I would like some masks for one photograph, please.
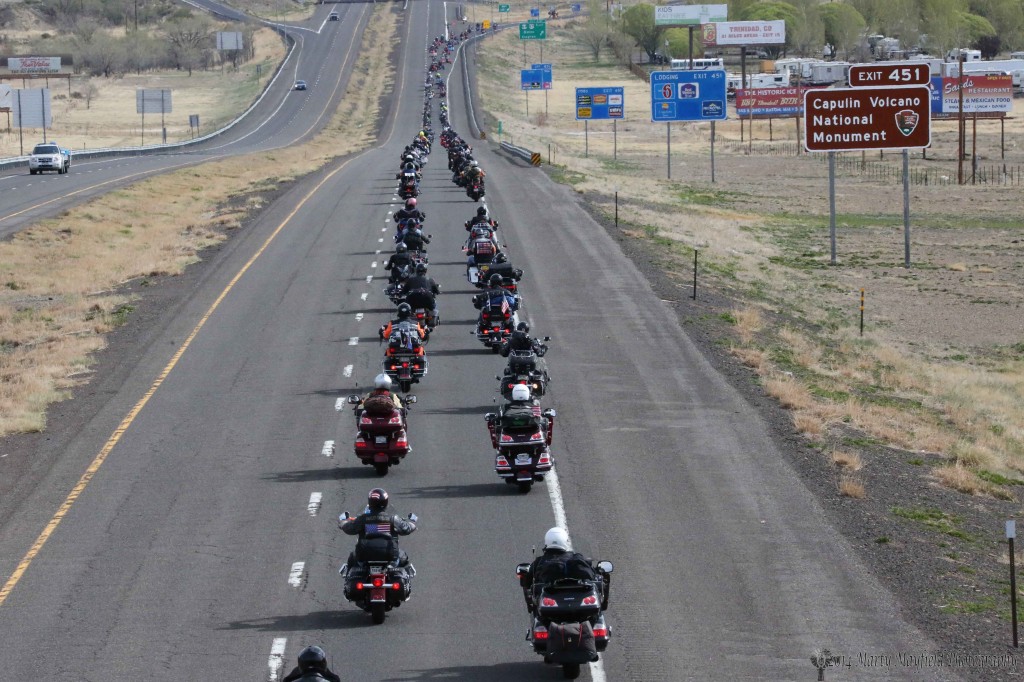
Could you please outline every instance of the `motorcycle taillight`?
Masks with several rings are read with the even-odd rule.
[[[383,586],[383,579],[379,577],[375,577],[377,578],[374,578],[372,583],[374,588],[379,588]]]
[[[548,597],[543,597],[541,603],[541,607],[557,607],[557,602],[555,599]]]

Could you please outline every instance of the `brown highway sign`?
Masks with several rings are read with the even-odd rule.
[[[851,65],[849,72],[849,83],[851,87],[886,87],[929,84],[931,75],[929,64],[905,62],[898,64],[859,64]]]
[[[807,91],[804,98],[806,120],[804,146],[810,152],[924,148],[930,146],[930,128],[931,96],[928,86],[891,87],[813,90]]]

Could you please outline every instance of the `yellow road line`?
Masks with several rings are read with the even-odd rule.
[[[353,157],[323,178],[312,190],[304,196],[231,280],[204,314],[190,334],[142,397],[123,419],[79,480],[0,590],[0,607],[5,602],[31,564],[103,464],[110,453],[170,373],[209,319],[236,284],[313,195],[329,180],[358,157]]]

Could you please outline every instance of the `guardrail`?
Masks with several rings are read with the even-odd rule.
[[[541,153],[533,152],[525,148],[517,146],[507,142],[501,142],[500,147],[504,150],[530,163],[534,166],[540,166],[541,162]]]

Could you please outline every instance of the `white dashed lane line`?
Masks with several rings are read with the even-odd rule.
[[[366,301],[369,293],[365,292],[361,294],[361,299],[362,301]]]
[[[353,346],[357,345],[359,341],[359,337],[355,336],[357,337],[350,337],[348,344],[348,345]]]
[[[287,642],[287,638],[275,638],[272,643],[272,646],[268,662],[269,672],[268,682],[278,682],[281,678],[284,662],[284,655]]]
[[[302,579],[305,565],[302,561],[293,563],[289,574],[288,581],[289,585],[296,587],[300,587],[302,583]]]
[[[335,406],[335,411],[340,411],[344,409],[346,403],[346,399],[340,397],[336,399]]]
[[[354,366],[350,364],[351,365],[346,365],[343,370],[343,376],[346,377],[351,377],[353,370]]]
[[[366,283],[368,284],[372,282],[373,276],[374,275],[368,275],[366,278]]]
[[[333,456],[335,449],[335,441],[331,440],[324,441],[324,444],[322,450],[322,455],[329,457]]]
[[[378,263],[377,261],[373,261],[371,265],[372,268],[376,269],[378,265]]]
[[[308,513],[312,516],[316,516],[321,506],[322,498],[322,493],[318,492],[311,493],[307,507]]]
[[[361,313],[357,313],[355,316],[356,321],[360,321],[363,319],[364,315],[364,313],[360,312]]]

